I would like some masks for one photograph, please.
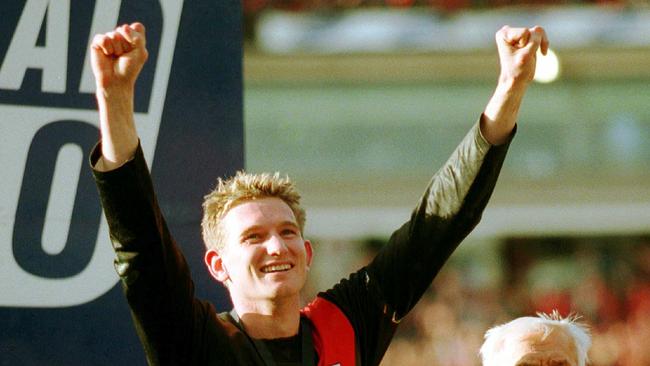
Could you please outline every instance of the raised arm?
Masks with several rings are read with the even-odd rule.
[[[435,174],[408,222],[393,234],[388,245],[374,260],[369,269],[378,279],[387,302],[392,305],[399,318],[412,308],[456,247],[478,223],[493,191],[510,142],[520,106],[527,87],[534,77],[537,50],[548,51],[548,41],[544,31],[541,27],[525,28],[512,28],[504,25],[495,35],[501,64],[501,71],[496,89],[480,119],[480,126],[472,128],[447,161]]]
[[[494,189],[511,140],[519,109],[526,89],[534,75],[537,49],[547,52],[548,42],[544,31],[541,27],[525,28],[513,28],[506,26],[495,33],[501,65],[497,88],[480,118],[480,123],[472,128],[447,161],[434,175],[407,223],[393,233],[388,243],[367,267],[335,287],[325,295],[344,308],[347,314],[360,314],[362,325],[355,324],[356,328],[384,327],[388,325],[375,322],[377,318],[392,322],[400,319],[412,309],[454,250],[478,223]],[[372,320],[376,314],[366,309],[373,305],[351,289],[356,287],[346,283],[353,283],[365,289],[383,304],[379,309],[381,315]],[[363,342],[388,344],[371,336]]]
[[[528,85],[532,81],[535,71],[537,50],[541,48],[541,53],[546,54],[549,44],[544,29],[538,26],[531,28],[514,28],[505,25],[495,35],[499,55],[501,70],[496,89],[484,112],[484,117],[481,122],[481,131],[486,140],[492,144],[497,145],[505,142],[510,134],[514,127],[522,100]]]
[[[138,135],[135,127],[133,111],[134,89],[137,78],[148,57],[146,46],[145,29],[141,23],[119,26],[114,31],[96,35],[93,40],[90,47],[92,67],[96,82],[96,92],[100,121],[102,149],[102,157],[94,168],[100,171],[107,171],[117,168],[132,157],[138,147]]]
[[[134,122],[134,89],[137,78],[148,56],[145,44],[145,29],[141,23],[119,26],[114,31],[95,36],[91,45],[92,67],[96,79],[97,97],[101,127],[101,151],[93,150],[90,161],[94,166],[93,173],[109,229],[115,255],[115,268],[120,278],[136,329],[144,348],[148,363],[152,365],[177,365],[216,364],[202,360],[203,355],[215,355],[224,359],[223,364],[234,364],[228,360],[228,352],[205,352],[206,347],[228,350],[223,344],[226,337],[213,336],[223,330],[216,327],[216,310],[206,302],[200,302],[194,295],[194,286],[186,260],[168,228],[157,201],[154,189],[138,138]],[[197,336],[198,330],[205,331],[207,340]]]

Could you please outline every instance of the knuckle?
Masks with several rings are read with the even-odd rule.
[[[105,35],[100,35],[98,40],[98,44],[102,46],[106,46],[110,44],[111,42],[111,40]]]
[[[545,30],[541,27],[537,25],[532,28],[531,27],[531,32],[537,35],[542,36],[545,34]]]

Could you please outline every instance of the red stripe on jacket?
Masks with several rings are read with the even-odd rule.
[[[313,301],[300,311],[310,320],[313,325],[312,332],[315,349],[319,356],[319,366],[355,366],[355,335],[353,327],[343,312],[334,304],[320,297],[318,297]]]

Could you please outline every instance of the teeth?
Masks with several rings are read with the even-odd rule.
[[[262,272],[267,273],[282,271],[285,271],[291,269],[291,265],[289,264],[282,264],[280,265],[273,265],[265,267],[262,270]]]

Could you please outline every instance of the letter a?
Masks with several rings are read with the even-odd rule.
[[[69,0],[28,0],[24,8],[3,63],[0,67],[0,89],[19,90],[23,82],[26,70],[30,68],[42,70],[42,81],[41,88],[42,92],[61,93],[66,92],[68,38],[69,28],[70,6]],[[43,23],[46,23],[45,34],[45,46],[36,46]]]

